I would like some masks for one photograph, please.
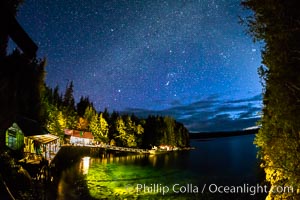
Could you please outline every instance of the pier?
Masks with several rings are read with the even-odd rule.
[[[101,148],[109,150],[118,151],[129,152],[136,153],[140,153],[145,154],[149,153],[149,150],[143,149],[134,148],[122,147],[117,146],[103,145],[105,146],[101,145],[87,145],[93,148]]]

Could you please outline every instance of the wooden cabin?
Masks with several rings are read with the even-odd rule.
[[[34,154],[36,155],[40,155],[47,160],[51,160],[57,152],[59,150],[60,146],[59,137],[51,134],[45,134],[41,135],[36,135],[25,137],[25,144],[24,153],[30,155]]]
[[[80,131],[76,130],[72,130],[66,129],[65,132],[65,136],[66,134],[69,138],[69,143],[73,145],[80,145],[84,146],[93,144],[94,141],[94,137],[92,133],[90,132]]]

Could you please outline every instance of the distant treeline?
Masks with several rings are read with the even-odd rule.
[[[258,132],[259,129],[251,129],[249,130],[244,130],[232,131],[228,131],[210,132],[204,132],[194,133],[190,133],[190,139],[205,139],[209,138],[224,137],[237,136],[253,134],[259,133]]]
[[[141,119],[133,114],[120,114],[116,112],[109,113],[107,109],[102,112],[97,112],[93,104],[88,97],[81,97],[78,103],[76,105],[73,95],[73,82],[70,82],[67,86],[64,94],[61,94],[58,86],[53,89],[45,85],[43,88],[41,98],[42,104],[41,119],[43,126],[47,128],[50,133],[57,135],[63,138],[65,129],[71,129],[83,131],[88,131],[93,133],[95,141],[107,143],[114,145],[129,147],[150,148],[151,146],[166,145],[170,145],[180,147],[184,147],[189,146],[189,132],[183,125],[172,118],[168,116],[149,116],[145,119]]]

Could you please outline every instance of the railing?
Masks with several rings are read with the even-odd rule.
[[[82,144],[78,145],[79,146],[84,146],[94,148],[100,148],[109,150],[120,151],[128,152],[139,153],[149,153],[149,150],[143,149],[134,148],[122,147],[117,146],[105,145],[80,145]],[[75,145],[76,147],[76,144]]]

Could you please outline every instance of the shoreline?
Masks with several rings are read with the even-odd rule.
[[[245,130],[231,131],[227,131],[209,132],[205,132],[193,133],[189,133],[190,139],[209,139],[217,138],[228,137],[239,136],[248,135],[257,134],[259,130],[260,129],[252,129],[250,130]]]

